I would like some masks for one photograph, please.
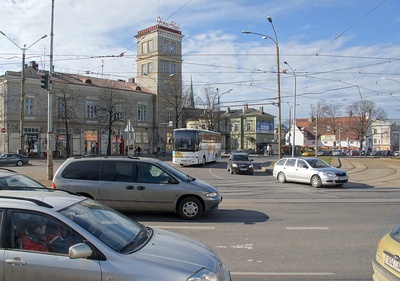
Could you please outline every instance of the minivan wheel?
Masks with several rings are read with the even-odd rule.
[[[286,182],[286,177],[284,173],[282,172],[280,172],[277,177],[277,180],[278,178],[279,182],[284,183]]]
[[[319,176],[318,175],[314,175],[311,179],[311,183],[312,187],[316,188],[320,188],[322,186],[322,182]]]
[[[179,203],[178,210],[179,215],[184,219],[191,220],[198,219],[201,215],[203,211],[203,208],[201,202],[197,198],[191,197],[189,197],[184,199]]]

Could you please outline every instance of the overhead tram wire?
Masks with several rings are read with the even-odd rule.
[[[376,6],[365,14],[351,25],[334,38],[316,52],[308,57],[308,58],[316,56],[320,56],[320,54],[319,53],[324,49],[330,45],[339,38],[345,33],[351,29],[355,26],[370,14],[382,5],[387,0],[384,0]],[[307,60],[307,58],[297,63],[296,65],[298,65],[301,63],[302,63]]]

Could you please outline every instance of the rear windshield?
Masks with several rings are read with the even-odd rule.
[[[393,239],[400,243],[400,223],[398,226],[393,229],[390,235]]]

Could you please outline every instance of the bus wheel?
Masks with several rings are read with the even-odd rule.
[[[198,219],[201,215],[203,211],[203,208],[201,203],[197,198],[191,197],[189,197],[184,199],[179,203],[178,210],[179,215],[184,219],[191,220]]]

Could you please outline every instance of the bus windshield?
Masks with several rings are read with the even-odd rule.
[[[174,134],[174,150],[177,151],[197,151],[198,149],[198,139],[197,132],[195,131],[188,131],[184,130],[186,131],[175,131]]]

